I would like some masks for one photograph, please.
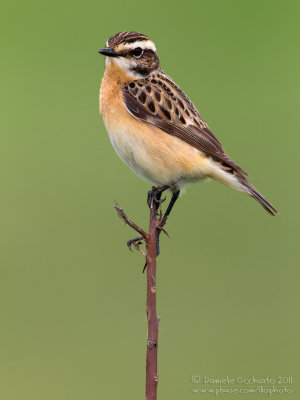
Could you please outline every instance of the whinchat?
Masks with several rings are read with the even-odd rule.
[[[145,179],[164,189],[169,189],[172,194],[172,198],[166,214],[170,212],[181,190],[189,183],[212,178],[252,197],[271,215],[278,213],[273,205],[252,185],[246,180],[247,173],[226,154],[220,142],[214,135],[191,101],[179,87],[161,68],[155,45],[146,35],[135,32],[120,32],[109,38],[105,47],[98,52],[106,56],[106,68],[100,91],[100,110],[111,141],[118,155],[132,170]]]

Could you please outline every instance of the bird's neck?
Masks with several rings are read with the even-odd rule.
[[[103,80],[108,82],[112,85],[122,86],[134,80],[135,79],[131,76],[118,65],[116,63],[112,62],[109,60],[106,64],[106,68]]]

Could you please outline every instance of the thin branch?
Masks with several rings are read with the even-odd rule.
[[[120,218],[128,225],[142,236],[128,241],[127,244],[130,249],[132,244],[140,251],[140,240],[145,240],[146,244],[146,264],[144,268],[147,267],[147,290],[146,307],[148,331],[147,342],[146,365],[146,400],[157,400],[157,387],[158,383],[157,360],[158,338],[159,320],[156,309],[156,296],[157,292],[156,281],[156,270],[157,244],[159,233],[162,231],[169,236],[163,228],[167,218],[162,218],[162,213],[157,213],[161,203],[160,199],[162,192],[166,188],[162,186],[162,190],[152,188],[148,195],[148,203],[150,210],[149,233],[147,233],[128,218],[123,209],[116,203],[115,208]]]
[[[128,225],[133,229],[139,233],[147,242],[148,239],[148,234],[141,228],[128,218],[123,209],[117,204],[119,203],[115,203],[115,208],[120,218]]]
[[[157,359],[158,337],[159,320],[157,316],[156,305],[156,296],[157,292],[156,281],[156,240],[158,232],[157,228],[159,224],[159,220],[157,220],[157,205],[152,196],[150,204],[149,240],[146,245],[147,255],[147,294],[146,307],[148,326],[147,351],[146,358],[146,400],[157,400],[157,394],[158,376],[157,367]]]

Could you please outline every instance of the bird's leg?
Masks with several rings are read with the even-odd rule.
[[[165,198],[161,200],[162,193],[169,188],[168,184],[163,186],[159,187],[152,187],[152,190],[149,191],[147,195],[147,202],[149,209],[151,206],[152,201],[154,203],[153,204],[156,209],[157,212],[161,205],[165,200]],[[141,253],[142,251],[139,247],[139,246],[142,242],[141,241],[145,239],[142,237],[138,237],[136,238],[128,241],[127,244],[130,250],[132,243]],[[160,210],[160,216],[158,221],[160,221],[159,226],[162,220],[161,214],[161,208]],[[146,262],[143,269],[143,273],[144,273],[147,267],[147,262]],[[158,236],[162,228],[158,228],[160,229],[156,231]]]
[[[172,194],[172,197],[166,211],[165,212],[161,221],[161,227],[163,227],[165,225],[166,221],[170,214],[172,210],[174,205],[178,198],[180,193],[180,191],[178,190]]]
[[[161,203],[165,201],[165,199],[161,199],[161,196],[163,192],[169,188],[169,186],[165,185],[166,186],[156,187],[152,187],[152,190],[148,192],[147,201],[148,206],[150,207],[151,203],[152,200],[157,210],[161,205]],[[127,245],[130,251],[132,251],[132,246],[134,246],[141,254],[145,256],[145,254],[141,248],[140,247],[143,243],[145,241],[145,237],[143,236],[139,236],[134,238],[127,241]]]
[[[163,228],[166,223],[167,219],[169,216],[175,203],[179,197],[180,191],[178,190],[172,194],[172,197],[166,211],[165,212],[158,227],[157,235],[156,240],[156,255],[157,257],[160,253],[160,251],[159,240],[160,234],[162,230],[167,234],[167,232],[165,232]]]

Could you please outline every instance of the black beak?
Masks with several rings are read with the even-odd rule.
[[[118,57],[118,54],[111,48],[104,48],[102,49],[101,49],[97,52],[99,53],[106,56],[111,57]]]

